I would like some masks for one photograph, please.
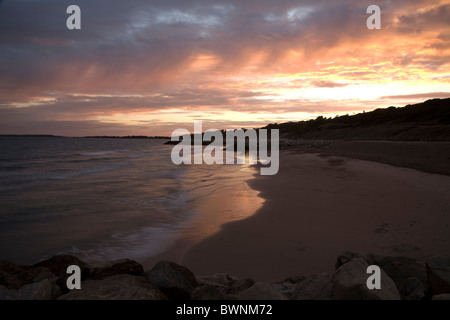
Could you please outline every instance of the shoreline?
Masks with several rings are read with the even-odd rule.
[[[422,259],[435,255],[448,253],[450,246],[450,203],[450,177],[387,165],[382,163],[334,156],[329,154],[333,149],[326,147],[314,154],[285,150],[280,152],[280,171],[276,176],[266,177],[257,176],[248,183],[266,200],[262,208],[246,219],[222,225],[220,231],[188,248],[180,262],[198,274],[225,273],[243,277],[251,277],[259,281],[273,281],[297,275],[310,275],[319,272],[331,272],[336,256],[346,251],[367,252],[383,255],[403,255]]]
[[[183,258],[185,253],[190,247],[220,231],[222,225],[228,223],[245,219],[253,215],[262,207],[265,200],[259,196],[259,191],[252,189],[248,183],[252,178],[252,174],[249,177],[231,186],[223,187],[207,197],[201,197],[197,198],[190,203],[188,210],[192,210],[197,212],[195,218],[190,222],[190,226],[179,233],[179,238],[165,251],[155,256],[142,259],[140,261],[145,268],[150,268],[156,263],[162,260],[168,260],[179,264]],[[246,171],[254,169],[250,166],[246,166],[240,169]],[[243,177],[242,172],[236,174]],[[248,176],[248,173],[243,174]]]

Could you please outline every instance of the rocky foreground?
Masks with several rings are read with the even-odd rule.
[[[145,272],[141,264],[128,259],[88,264],[74,256],[66,255],[59,255],[31,266],[22,266],[0,259],[0,300],[7,300],[184,300],[401,300],[450,300],[450,256],[441,256],[422,261],[402,256],[384,257],[371,254],[362,255],[351,252],[347,252],[337,257],[336,270],[333,274],[321,273],[306,277],[294,277],[275,283],[256,282],[252,279],[241,279],[225,274],[216,274],[208,276],[196,276],[187,268],[168,261],[159,262],[150,270]],[[81,270],[81,290],[67,290],[66,281],[69,275],[66,271],[69,265],[78,265]],[[366,272],[369,265],[378,265],[381,269],[381,290],[369,290],[365,284],[369,276]]]

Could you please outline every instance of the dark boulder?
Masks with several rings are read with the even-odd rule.
[[[237,297],[238,300],[287,300],[287,297],[282,293],[275,287],[267,283],[258,282],[254,284],[254,285],[238,294]]]
[[[23,300],[23,299],[16,291],[8,289],[8,288],[2,285],[0,285],[0,300]]]
[[[50,272],[51,272],[57,276],[66,275],[67,269],[70,265],[75,265],[81,268],[82,274],[87,275],[87,264],[83,261],[76,257],[71,255],[55,255],[49,259],[45,260],[33,265],[32,268],[40,267],[44,267],[48,268]]]
[[[44,280],[26,285],[25,285],[17,291],[24,300],[53,300],[53,287],[51,283],[48,279],[44,279]]]
[[[197,284],[196,278],[192,272],[188,269],[175,263],[167,261],[161,261],[154,266],[151,270],[146,273],[147,280],[159,289],[171,300],[187,300],[191,298],[191,295]]]
[[[193,291],[192,296],[192,300],[225,300],[227,299],[226,295],[219,291],[216,287],[207,285],[199,287],[198,287]]]
[[[431,289],[433,295],[447,294],[450,293],[450,256],[438,256],[430,258],[426,262],[426,269]]]
[[[69,293],[58,298],[58,300],[167,300],[167,298],[159,289],[148,283],[144,276],[123,275],[117,275],[101,280],[86,280],[81,283],[81,290],[73,290]]]
[[[114,275],[122,274],[126,274],[138,276],[143,276],[144,272],[142,265],[135,261],[128,259],[121,259],[119,260],[104,262],[93,263],[88,265],[89,274],[88,275],[89,279],[97,280],[101,280]]]
[[[325,273],[320,273],[315,275],[309,276],[307,277],[297,285],[294,291],[291,296],[291,300],[331,300],[332,296],[332,281],[333,275]]]
[[[5,272],[0,274],[0,284],[8,288],[8,289],[17,290],[25,285],[33,283],[35,278],[39,276],[40,274],[49,272],[49,269],[44,267],[28,268],[24,267],[19,273],[11,274]]]
[[[367,272],[368,264],[363,258],[354,258],[340,267],[333,276],[332,290],[333,298],[337,300],[400,300],[400,296],[397,287],[391,278],[381,269],[381,290],[372,290],[368,289],[367,284],[368,275]]]

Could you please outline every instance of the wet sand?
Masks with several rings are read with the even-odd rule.
[[[234,221],[239,221],[253,215],[263,206],[264,200],[258,196],[259,192],[251,188],[245,179],[231,186],[225,187],[214,193],[205,197],[198,198],[190,204],[187,210],[195,210],[197,214],[193,221],[191,221],[189,227],[179,231],[178,238],[166,251],[158,255],[144,259],[141,262],[146,270],[151,269],[158,261],[165,260],[180,263],[182,258],[187,250],[193,245],[200,241],[206,239],[219,231],[222,225]],[[246,171],[245,176],[251,177],[255,169],[249,166],[246,166],[239,169],[241,171]]]
[[[188,267],[197,275],[220,273],[226,273],[241,277],[249,277],[261,281],[278,281],[291,276],[307,275],[319,272],[332,272],[337,255],[347,250],[388,255],[401,255],[422,258],[437,254],[448,254],[450,250],[450,176],[426,173],[413,169],[396,167],[386,164],[335,156],[321,150],[316,154],[282,151],[280,157],[280,172],[275,176],[257,176],[249,183],[252,188],[260,192],[259,196],[265,199],[264,205],[253,215],[243,220],[227,223],[215,234],[191,246],[185,247],[178,262]]]

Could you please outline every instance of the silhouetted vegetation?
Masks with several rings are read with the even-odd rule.
[[[314,120],[267,125],[264,129],[280,129],[280,137],[299,139],[334,139],[357,140],[381,140],[450,141],[450,98],[448,99],[433,99],[420,104],[410,105],[401,108],[391,107],[384,109],[379,109],[350,116],[350,115],[339,116],[334,118],[324,118],[322,115]]]

